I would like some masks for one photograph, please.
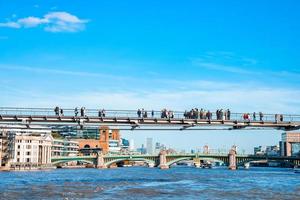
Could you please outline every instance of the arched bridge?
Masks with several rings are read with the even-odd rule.
[[[57,165],[65,163],[72,161],[78,161],[86,163],[93,164],[98,168],[109,168],[112,164],[124,161],[141,161],[146,162],[148,166],[153,167],[153,166],[163,168],[163,169],[168,168],[173,164],[185,160],[192,160],[196,166],[199,165],[201,160],[212,160],[223,163],[227,166],[229,166],[230,159],[228,154],[162,154],[157,155],[103,155],[101,154],[97,156],[86,156],[64,157],[52,157],[52,165]],[[253,161],[270,161],[287,162],[293,165],[300,165],[300,157],[292,157],[270,156],[266,156],[244,155],[236,155],[236,166],[242,166],[246,163]]]
[[[287,130],[285,131],[300,129],[300,115],[294,115],[284,114],[280,115],[272,114],[266,114],[260,119],[256,118],[246,119],[243,118],[243,113],[231,113],[229,117],[217,118],[215,113],[211,113],[210,117],[199,117],[198,115],[192,118],[188,118],[185,116],[185,112],[179,111],[172,112],[172,116],[163,116],[161,111],[144,111],[148,115],[138,115],[136,110],[106,110],[104,114],[95,109],[88,109],[84,110],[84,113],[74,113],[74,109],[63,109],[63,112],[55,113],[52,108],[14,108],[0,107],[0,129],[49,129],[53,130],[70,128],[69,129],[89,128],[98,127],[103,125],[116,126],[121,130],[204,130],[215,130],[211,128],[218,128],[218,130],[229,130],[249,128],[256,129],[275,128],[273,129]]]

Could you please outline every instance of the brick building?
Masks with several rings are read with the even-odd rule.
[[[118,151],[121,143],[119,130],[115,129],[110,129],[106,126],[102,126],[99,130],[99,139],[76,139],[76,141],[78,141],[79,148],[82,154],[90,154],[95,153],[98,151],[102,151],[103,153],[107,153],[113,151]]]
[[[280,147],[281,155],[284,156],[300,156],[300,132],[287,132],[282,134],[282,140],[280,143]]]

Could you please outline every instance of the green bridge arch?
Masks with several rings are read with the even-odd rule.
[[[130,157],[128,158],[120,158],[111,160],[107,162],[105,162],[105,166],[108,167],[115,163],[121,162],[124,161],[142,161],[146,163],[150,166],[151,165],[155,166],[156,162],[155,164],[155,161],[149,159],[143,158],[134,158]]]
[[[185,160],[191,160],[195,157],[190,157],[192,156],[188,157],[183,157],[177,158],[173,160],[170,160],[170,161],[166,163],[166,165],[171,166],[171,165],[179,162]]]
[[[58,160],[51,163],[54,165],[55,165],[71,162],[76,161],[85,163],[90,164],[95,164],[93,161],[89,160],[77,159],[79,160]]]
[[[171,160],[166,163],[168,166],[172,166],[171,165],[179,162],[185,160],[193,160],[195,158],[199,158],[200,160],[204,160],[209,161],[209,160],[222,163],[227,164],[228,164],[225,159],[216,158],[212,157],[203,157],[199,156],[201,157],[191,156],[187,156],[185,157],[181,157]]]

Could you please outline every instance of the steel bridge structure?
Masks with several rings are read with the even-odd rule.
[[[216,113],[212,113],[211,119],[201,119],[197,118],[191,119],[184,118],[184,112],[180,111],[174,111],[174,117],[170,118],[161,118],[161,111],[157,111],[147,110],[148,114],[148,117],[138,117],[136,110],[105,110],[105,116],[98,116],[99,109],[86,109],[84,115],[82,116],[75,115],[74,109],[63,109],[63,115],[56,115],[53,108],[26,108],[4,107],[0,107],[0,129],[7,129],[11,130],[18,129],[29,130],[27,129],[48,130],[96,128],[103,125],[110,126],[114,126],[121,130],[230,130],[243,129],[247,130],[266,129],[275,129],[287,131],[300,129],[300,115],[282,114],[284,120],[280,121],[275,118],[276,114],[264,114],[263,120],[243,120],[243,113],[231,113],[230,119],[224,120],[216,120]],[[149,114],[153,112],[153,115]]]
[[[169,168],[173,164],[185,160],[192,160],[195,162],[200,162],[200,160],[208,160],[222,163],[227,166],[229,165],[229,154],[211,154],[198,153],[194,154],[169,154],[165,155],[166,157],[166,164]],[[140,154],[142,155],[103,155],[102,168],[109,168],[112,164],[124,161],[141,161],[146,162],[148,166],[157,167],[161,164],[160,161],[160,155],[146,155]],[[247,163],[250,163],[254,161],[265,161],[270,162],[268,161],[283,162],[289,163],[292,165],[300,165],[300,157],[293,157],[271,156],[267,156],[245,155],[236,155],[236,162],[237,166],[243,166]],[[97,165],[98,160],[98,156],[96,155],[94,156],[79,156],[69,157],[71,156],[65,157],[52,157],[52,165],[60,165],[72,161],[77,161],[85,163]]]

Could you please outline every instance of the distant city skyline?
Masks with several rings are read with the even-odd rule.
[[[0,2],[0,106],[36,107],[53,107],[58,106],[72,108],[83,106],[89,108],[122,109],[136,109],[140,108],[160,110],[164,108],[175,110],[188,110],[195,107],[213,110],[230,108],[234,112],[244,112],[285,113],[296,114],[300,113],[300,37],[299,13],[300,1],[262,1],[254,0],[250,2],[204,1],[193,0],[183,3],[179,1],[152,1],[147,3],[133,0],[128,2],[114,1],[78,1],[71,3],[56,0],[49,2],[35,0],[21,1],[4,1]],[[196,149],[207,144],[213,148],[227,148],[234,144],[251,153],[254,146],[265,145],[277,145],[282,131],[275,130],[245,131],[237,131],[154,132],[140,131],[136,132],[122,131],[122,137],[135,140],[135,146],[139,146],[148,137],[178,149]]]

